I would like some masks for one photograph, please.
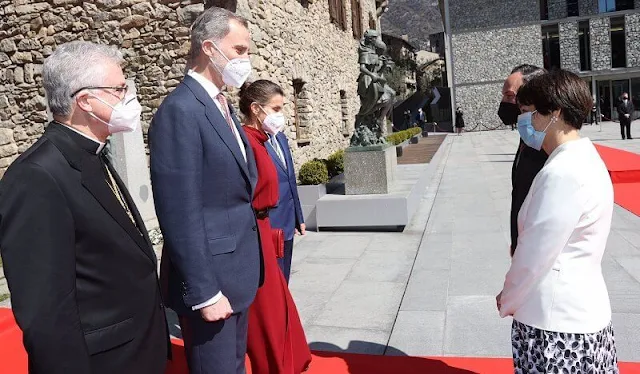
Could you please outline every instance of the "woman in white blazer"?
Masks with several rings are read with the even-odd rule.
[[[520,89],[517,96],[522,112],[518,120],[518,128],[523,141],[532,148],[543,149],[549,156],[548,161],[536,177],[518,215],[518,244],[502,291],[496,298],[500,317],[513,316],[512,335],[512,349],[516,373],[618,373],[616,352],[612,327],[610,301],[602,273],[601,263],[610,230],[613,207],[613,188],[607,169],[591,141],[580,137],[579,131],[591,108],[592,100],[587,84],[575,74],[562,70],[556,70],[534,78]]]

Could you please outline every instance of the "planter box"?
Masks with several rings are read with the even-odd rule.
[[[410,144],[418,144],[420,136],[418,135],[413,136],[410,140],[409,139]]]
[[[307,229],[313,230],[317,230],[316,207],[316,202],[326,194],[326,187],[323,183],[322,185],[299,185],[297,188],[305,222]]]
[[[395,178],[395,171],[397,164],[397,148],[389,145],[383,145],[381,146],[359,147],[350,147],[345,150],[344,166],[345,168],[345,195],[351,195],[376,194],[387,194]]]

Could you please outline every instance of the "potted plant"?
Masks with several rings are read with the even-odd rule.
[[[315,207],[318,200],[326,194],[326,184],[329,179],[329,175],[326,163],[322,160],[314,159],[303,164],[298,173],[299,184],[297,188],[304,217],[307,228],[312,229],[317,228]]]

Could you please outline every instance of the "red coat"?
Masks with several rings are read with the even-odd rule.
[[[255,299],[249,310],[249,325],[247,351],[254,374],[299,374],[307,368],[311,360],[311,355],[297,310],[280,267],[278,266],[269,218],[258,219],[258,225],[264,262],[264,285],[259,288]],[[277,172],[265,145],[268,138],[266,134],[254,128],[246,126],[244,128],[255,156],[258,173],[258,180],[253,199],[253,205],[256,210],[262,210],[272,208],[277,205],[279,190]]]

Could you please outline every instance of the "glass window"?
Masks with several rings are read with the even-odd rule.
[[[567,0],[567,16],[570,17],[575,17],[579,16],[579,1],[577,0]]]
[[[632,100],[635,109],[634,114],[634,118],[639,118],[640,114],[640,78],[632,78],[631,81],[631,89],[630,96]]]
[[[579,24],[579,33],[580,55],[580,59],[581,71],[591,71],[591,62],[590,39],[590,34],[589,21],[580,21]]]
[[[598,2],[599,8],[599,12],[602,13],[618,11],[634,9],[634,0],[599,0]]]
[[[558,24],[545,26],[542,29],[543,56],[545,69],[549,70],[553,68],[560,68],[560,50],[559,35]]]
[[[612,64],[612,68],[621,68],[626,67],[626,58],[625,23],[624,17],[618,17],[614,18],[611,18],[611,25],[610,32],[611,42]]]
[[[540,16],[541,20],[547,20],[549,19],[548,8],[548,0],[540,0]]]

